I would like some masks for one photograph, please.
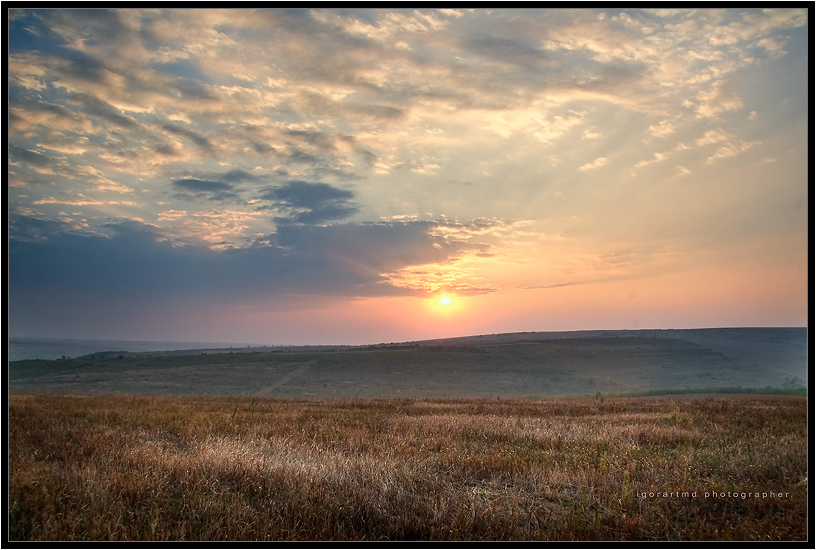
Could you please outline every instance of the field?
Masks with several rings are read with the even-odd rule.
[[[779,328],[516,333],[355,347],[335,346],[224,349],[146,353],[110,350],[58,361],[10,361],[8,375],[9,539],[21,540],[807,540],[807,329]]]
[[[9,539],[14,540],[655,540],[807,540],[807,398],[800,396],[740,395],[535,399],[313,399],[241,397],[9,394]]]
[[[9,386],[14,393],[51,393],[74,394],[115,393],[137,394],[363,398],[435,398],[584,396],[686,392],[712,392],[780,391],[805,393],[807,377],[807,329],[781,328],[773,329],[744,329],[593,331],[560,333],[520,333],[357,347],[250,348],[166,353],[131,353],[112,351],[56,361],[17,361],[9,363]]]

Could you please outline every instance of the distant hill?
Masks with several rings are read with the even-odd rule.
[[[807,384],[807,328],[717,328],[713,329],[544,332],[524,332],[357,346],[251,347],[140,353],[102,352],[75,359],[48,361],[21,361],[9,363],[10,391],[17,392],[187,394],[217,394],[265,396],[388,397],[452,397],[497,396],[532,397],[647,393],[747,391],[804,392]]]

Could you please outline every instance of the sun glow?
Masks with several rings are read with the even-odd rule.
[[[458,314],[461,313],[463,307],[465,307],[467,300],[460,296],[449,294],[436,293],[435,295],[429,296],[425,302],[428,308],[429,313],[435,314],[439,319],[444,318],[451,322],[454,318],[458,318]]]

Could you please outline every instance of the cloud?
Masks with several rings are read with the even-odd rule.
[[[272,201],[277,205],[290,210],[289,215],[276,218],[279,223],[292,222],[306,224],[318,224],[334,220],[344,219],[355,214],[359,208],[350,200],[355,196],[351,191],[340,189],[324,183],[312,183],[301,181],[293,181],[281,186],[268,188],[259,198]]]
[[[675,132],[676,129],[674,123],[670,120],[662,120],[659,124],[650,126],[648,130],[651,135],[657,137],[663,137],[670,134]]]
[[[600,157],[595,160],[589,163],[587,163],[578,168],[583,171],[594,169],[607,164],[608,160],[606,157]]]
[[[15,241],[26,242],[46,242],[58,235],[67,232],[71,232],[73,228],[64,222],[58,219],[50,219],[38,211],[31,209],[17,209],[9,214],[8,225],[8,234],[10,243]]]
[[[40,205],[53,204],[59,204],[75,206],[108,206],[119,205],[136,206],[139,204],[133,201],[109,200],[104,200],[88,197],[80,193],[74,196],[70,195],[57,198],[48,196],[40,199],[34,200],[32,204]]]
[[[546,51],[534,46],[521,37],[494,36],[482,34],[468,38],[463,41],[463,46],[470,52],[493,61],[497,61],[505,65],[515,66],[525,70],[540,70],[554,65]]]
[[[713,89],[700,91],[697,95],[697,99],[701,101],[696,110],[699,117],[712,118],[717,119],[721,113],[739,110],[743,105],[742,99],[735,93],[731,90],[723,83],[719,83],[712,88]]]
[[[644,167],[651,164],[665,160],[669,157],[667,153],[656,152],[654,155],[653,159],[649,160],[644,160],[637,163],[635,167],[639,168]]]
[[[171,185],[178,190],[177,197],[190,200],[195,199],[201,199],[222,201],[228,199],[237,198],[237,194],[233,191],[233,186],[227,183],[220,181],[203,180],[190,178],[174,180]]]
[[[189,138],[194,143],[206,151],[212,151],[212,145],[207,138],[192,130],[186,129],[174,124],[166,124],[162,126],[162,128],[172,134],[175,135]]]
[[[200,193],[204,192],[211,193],[220,191],[231,190],[232,186],[223,182],[199,180],[190,178],[173,181],[175,187],[189,191],[193,193]]]
[[[187,217],[187,211],[181,210],[168,210],[158,214],[158,221],[162,221],[175,220]]]
[[[747,142],[743,140],[737,140],[734,142],[730,142],[726,143],[717,149],[717,150],[712,156],[708,157],[707,162],[710,163],[720,159],[736,156],[744,152],[749,150],[761,142]]]
[[[27,240],[12,239],[10,252],[14,258],[9,273],[11,287],[24,294],[35,292],[44,286],[67,296],[82,296],[94,301],[100,296],[120,295],[129,301],[172,299],[219,300],[237,300],[250,303],[284,292],[354,296],[374,296],[404,294],[408,291],[390,285],[381,274],[408,266],[444,262],[460,253],[466,246],[460,242],[449,242],[431,234],[435,224],[430,222],[400,222],[319,226],[309,225],[287,225],[259,240],[256,246],[239,249],[214,250],[203,244],[177,245],[156,226],[135,222],[106,224],[107,236],[89,236],[70,233],[63,227],[44,227],[55,223],[18,215],[13,226],[16,232],[28,234]]]
[[[712,129],[705,132],[704,136],[696,140],[696,144],[700,146],[726,141],[734,137],[720,129]]]
[[[736,156],[751,149],[756,145],[761,144],[761,141],[756,141],[750,142],[736,138],[733,134],[728,133],[721,129],[710,129],[703,136],[695,141],[698,146],[703,146],[717,144],[722,144],[717,149],[714,154],[707,158],[707,163],[713,163],[715,160]]]
[[[22,148],[12,144],[9,148],[10,156],[17,162],[21,162],[29,166],[42,173],[53,173],[52,167],[53,159],[44,154],[37,151]]]
[[[56,131],[67,132],[67,131],[93,133],[92,123],[87,119],[75,113],[62,105],[48,103],[27,98],[9,98],[9,133],[21,133],[31,131],[35,131],[38,127],[46,129],[52,133]]]
[[[245,184],[252,184],[262,179],[242,169],[234,169],[224,173],[219,173],[196,171],[184,177],[175,179],[171,183],[172,187],[176,192],[175,196],[184,200],[229,201],[237,204],[245,202],[241,199],[242,194],[252,195],[253,191],[251,187],[247,189]]]
[[[47,83],[43,81],[47,71],[39,62],[40,58],[37,54],[20,53],[9,55],[9,64],[8,68],[10,81],[23,89],[27,91],[40,91],[44,90],[48,87]]]
[[[229,172],[221,176],[221,180],[225,182],[236,183],[248,181],[255,181],[259,178],[243,170],[237,169]]]
[[[203,157],[244,155],[251,167],[275,162],[274,171],[294,180],[355,179],[394,172],[395,165],[416,169],[443,164],[427,155],[442,136],[450,143],[469,118],[485,120],[501,136],[531,135],[553,145],[573,127],[587,122],[587,115],[554,108],[569,102],[605,102],[642,112],[678,111],[680,97],[690,100],[700,116],[718,117],[739,107],[740,96],[721,82],[733,59],[700,40],[724,22],[742,27],[741,35],[771,48],[782,40],[774,32],[804,24],[800,12],[738,14],[625,12],[614,16],[588,11],[555,12],[469,11],[454,14],[431,10],[355,11],[217,10],[107,11],[56,10],[30,13],[27,22],[51,48],[11,53],[9,74],[15,91],[24,84],[53,104],[72,108],[48,115],[62,126],[72,125],[90,138],[89,120],[118,131],[103,143],[89,138],[88,150],[123,172],[159,178],[170,165]],[[34,112],[10,109],[10,128],[32,127]],[[710,82],[678,86],[672,78],[688,74],[712,76]],[[37,141],[57,151],[69,151],[69,144],[41,138]],[[665,120],[649,130],[659,138],[671,130]],[[432,126],[439,133],[422,132]]]
[[[80,136],[71,142],[67,140],[55,139],[46,139],[37,143],[38,146],[47,149],[66,155],[81,155],[90,150],[91,146],[89,138],[85,136]]]
[[[74,95],[68,100],[69,104],[76,104],[85,113],[121,128],[131,130],[140,128],[140,124],[134,118],[125,115],[118,109],[108,103],[97,98],[89,94],[80,93]]]

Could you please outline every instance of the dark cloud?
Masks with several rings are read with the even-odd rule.
[[[312,183],[301,181],[292,181],[283,186],[270,188],[261,194],[260,198],[272,201],[278,205],[294,210],[291,214],[287,216],[276,218],[278,222],[290,222],[306,224],[319,224],[329,221],[347,218],[355,214],[360,209],[350,200],[355,196],[351,191],[340,189],[324,183]]]
[[[96,84],[106,84],[110,75],[113,71],[109,71],[104,62],[97,57],[81,52],[73,50],[62,50],[62,55],[69,63],[62,70],[71,77]]]
[[[14,213],[10,213],[8,221],[8,235],[10,242],[17,241],[21,241],[40,242],[45,241],[49,238],[70,231],[64,222],[50,219],[43,219],[32,216],[19,215]]]
[[[225,174],[221,176],[220,180],[227,182],[234,182],[255,181],[258,179],[244,170],[236,169]]]
[[[296,143],[303,144],[307,144],[324,152],[332,152],[336,149],[334,137],[323,132],[307,130],[288,130],[283,134]]]
[[[232,190],[232,186],[226,183],[215,181],[210,181],[194,179],[182,179],[173,181],[173,185],[178,188],[195,193],[208,192],[208,193]]]
[[[288,225],[279,227],[275,242],[296,257],[318,257],[330,259],[335,267],[345,264],[345,269],[360,269],[367,273],[377,274],[412,265],[441,262],[461,252],[461,245],[457,243],[452,244],[430,234],[436,223],[416,221],[403,223],[392,223],[344,224],[328,226]]]
[[[188,199],[217,200],[215,201],[235,200],[239,199],[240,184],[248,182],[257,182],[259,178],[241,169],[235,169],[222,174],[202,172],[198,172],[189,177],[176,179],[171,182],[172,187],[178,192],[176,196],[180,198]],[[156,151],[167,155],[175,155],[177,150],[167,145],[161,145]]]
[[[124,222],[105,226],[112,236],[87,236],[65,232],[51,233],[46,239],[10,240],[11,253],[16,260],[10,266],[10,291],[36,290],[43,287],[62,288],[67,292],[127,293],[142,298],[182,295],[195,299],[207,294],[247,298],[284,292],[297,292],[307,294],[378,295],[404,291],[384,287],[385,281],[380,274],[412,265],[445,261],[461,252],[461,245],[448,243],[430,233],[436,225],[430,222],[351,224],[323,226],[288,225],[258,241],[271,244],[216,252],[202,245],[175,246],[156,227],[136,222]],[[29,218],[18,222],[38,226],[42,221]],[[37,233],[41,235],[55,228],[37,227]]]
[[[80,327],[85,334],[138,333],[159,323],[172,331],[174,326],[189,326],[195,318],[218,311],[252,308],[308,297],[365,297],[414,294],[414,290],[394,286],[383,274],[412,266],[450,261],[468,248],[465,243],[449,242],[436,235],[439,223],[418,221],[317,226],[286,225],[243,249],[211,250],[206,244],[190,242],[182,245],[164,235],[158,227],[132,221],[102,226],[109,236],[73,233],[67,225],[60,226],[28,216],[18,216],[12,226],[17,230],[9,241],[9,256],[15,260],[8,265],[8,314],[16,332],[39,334],[65,334],[66,327]],[[24,230],[30,238],[24,241],[16,237]]]
[[[254,140],[250,140],[250,144],[255,151],[259,154],[265,155],[268,154],[275,153],[276,149],[269,145],[260,141]]]
[[[181,150],[173,144],[168,143],[164,143],[158,145],[154,147],[154,151],[159,154],[170,157],[176,157],[181,155]]]
[[[173,315],[175,311],[167,305],[177,296],[181,299],[201,296],[202,285],[213,289],[213,280],[207,278],[207,269],[213,265],[204,249],[196,247],[173,247],[170,243],[157,240],[159,236],[147,226],[132,223],[107,228],[116,231],[112,237],[90,236],[62,233],[37,243],[14,240],[9,241],[9,254],[16,259],[10,264],[8,281],[14,295],[8,304],[8,313],[16,330],[38,333],[53,331],[64,332],[66,328],[80,325],[94,333],[129,324],[138,328],[155,323],[156,318],[149,318],[145,311],[164,316]],[[185,322],[182,316],[176,318],[177,322]],[[196,275],[195,269],[204,270]]]
[[[87,236],[63,232],[44,239],[25,241],[15,239],[9,240],[9,255],[14,258],[9,267],[9,311],[18,328],[59,326],[85,312],[92,317],[87,322],[101,326],[119,326],[130,316],[146,308],[185,321],[172,304],[198,304],[203,308],[218,304],[256,305],[282,295],[369,296],[397,295],[413,292],[390,285],[381,274],[412,265],[445,261],[461,252],[460,245],[447,243],[431,234],[434,224],[425,222],[329,225],[324,227],[293,225],[280,228],[278,233],[268,235],[249,248],[214,251],[202,245],[175,245],[155,227],[135,222],[105,225],[111,236]]]
[[[303,164],[313,168],[318,168],[325,164],[322,157],[305,151],[301,149],[296,149],[289,151],[286,155],[288,162]]]
[[[305,224],[319,224],[331,221],[343,219],[352,216],[359,210],[357,206],[349,204],[330,204],[325,206],[302,212],[288,218],[276,218],[278,222],[283,221]]]
[[[366,118],[376,119],[382,121],[393,122],[403,118],[407,115],[408,110],[385,105],[369,104],[371,105],[351,106],[347,106],[346,109],[350,114]]]
[[[274,159],[281,175],[291,177],[291,172],[297,172],[299,177],[319,180],[329,177],[333,179],[354,180],[360,177],[357,173],[339,168],[340,161],[347,159],[348,153],[364,155],[364,149],[352,135],[311,130],[289,129],[281,130],[276,128],[262,127],[254,125],[242,125],[229,128],[228,133],[224,138],[226,142],[235,144],[243,142],[246,146],[241,148],[244,153],[248,152],[247,147],[265,159]]]
[[[186,199],[200,199],[214,201],[224,201],[238,198],[238,194],[233,191],[233,186],[228,183],[217,181],[188,178],[173,181],[172,186],[179,191],[175,196]]]
[[[183,60],[179,59],[169,63],[154,63],[150,65],[151,68],[168,74],[186,79],[193,79],[201,82],[205,82],[211,84],[206,74],[200,68],[197,64],[188,60]]]
[[[201,148],[210,151],[212,146],[209,140],[203,136],[191,130],[186,129],[173,124],[166,124],[162,126],[162,128],[174,135],[188,138]]]
[[[86,113],[97,118],[107,121],[126,129],[133,129],[140,126],[136,120],[128,116],[122,114],[122,112],[108,103],[97,98],[89,94],[76,94],[68,101],[79,105],[81,110]]]
[[[514,65],[529,69],[541,67],[552,63],[548,56],[540,49],[518,39],[499,36],[479,35],[464,39],[464,47],[471,52],[483,57],[509,65]]]
[[[9,111],[7,118],[8,128],[12,129],[22,124],[25,120],[25,119],[12,111]]]
[[[293,181],[283,186],[272,188],[263,195],[264,198],[268,198],[285,202],[289,205],[299,207],[316,208],[331,202],[345,201],[354,197],[353,193],[347,190],[340,189],[324,183],[310,183],[302,181]]]
[[[629,62],[627,63],[609,63],[597,70],[596,77],[589,82],[580,81],[579,86],[589,90],[594,90],[599,89],[608,92],[616,91],[621,92],[630,91],[634,96],[635,90],[633,87],[647,76],[648,71],[647,64],[640,62]]]
[[[92,37],[92,43],[105,42],[113,42],[124,39],[133,32],[122,20],[124,13],[118,10],[98,9],[88,9],[55,10],[49,13],[52,24],[60,24],[69,25],[76,29],[82,29],[85,35]]]
[[[50,166],[52,162],[51,158],[41,153],[13,145],[12,144],[9,148],[10,156],[15,160],[23,162],[24,164],[45,167]]]
[[[212,92],[210,87],[192,78],[187,78],[177,77],[168,85],[173,89],[178,90],[183,99],[198,99],[217,100],[218,98]]]

